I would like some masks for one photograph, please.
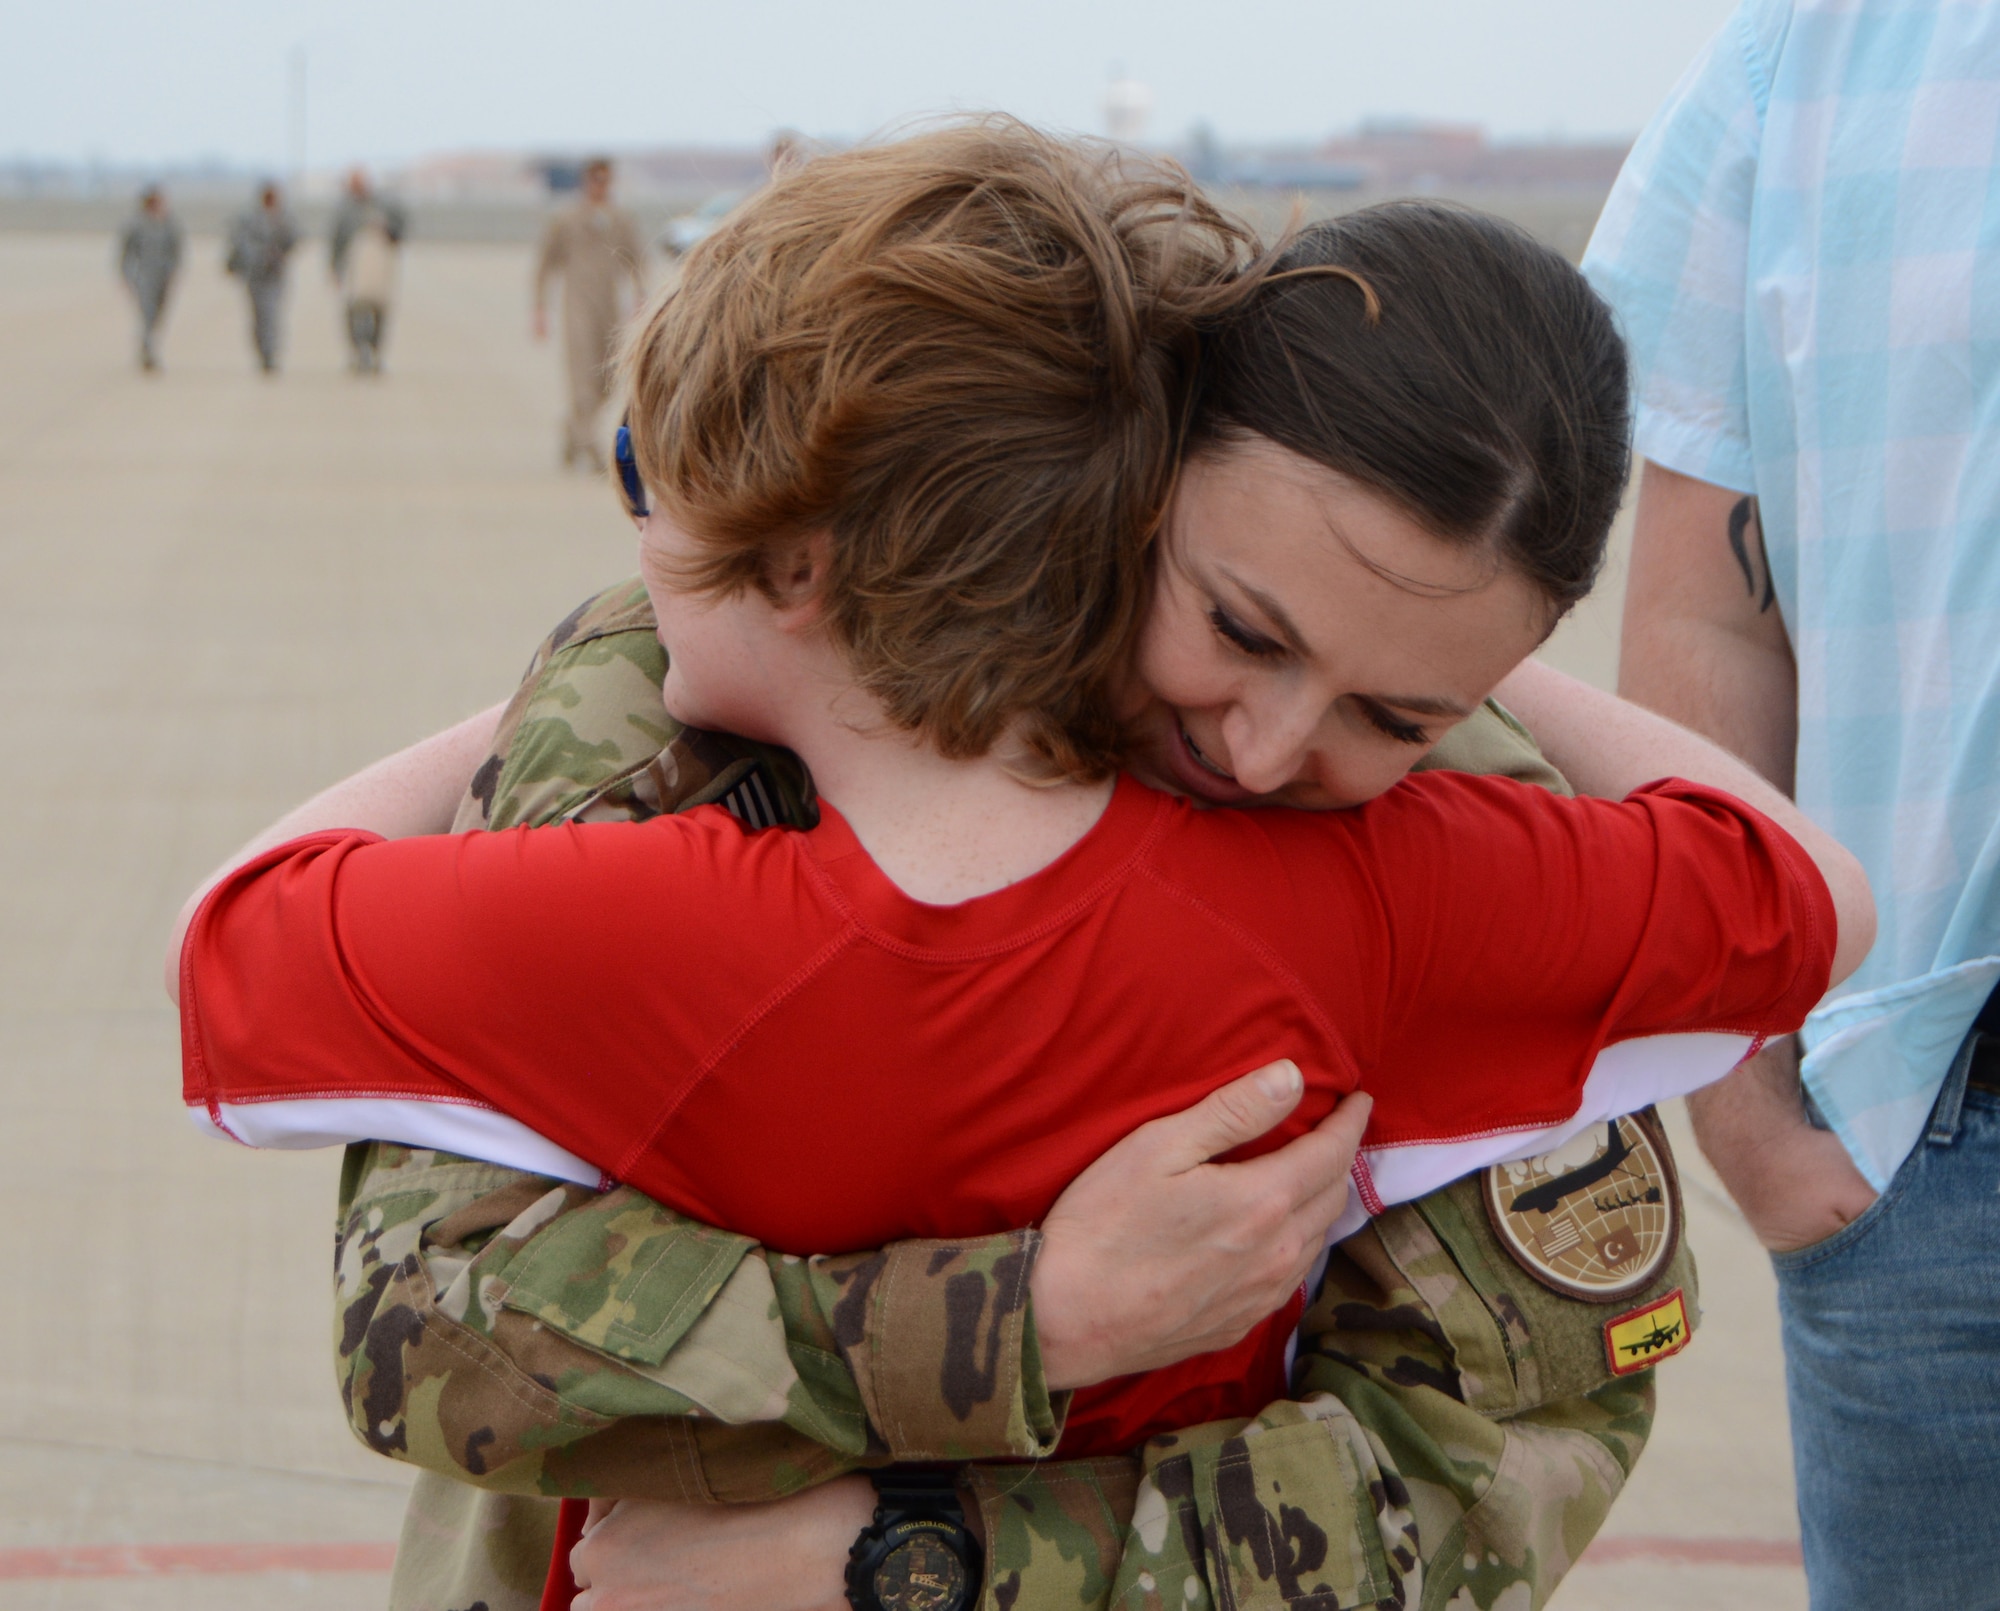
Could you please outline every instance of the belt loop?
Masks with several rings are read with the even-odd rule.
[[[1928,1144],[1939,1146],[1951,1145],[1957,1138],[1963,1099],[1974,1054],[1983,1037],[1981,1031],[1975,1028],[1968,1031],[1951,1064],[1933,1111],[1925,1139]]]

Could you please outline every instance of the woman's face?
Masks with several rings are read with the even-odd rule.
[[[1217,804],[1269,803],[1315,810],[1356,805],[1387,790],[1547,635],[1555,614],[1538,589],[1479,550],[1447,546],[1374,492],[1265,439],[1208,449],[1184,470],[1169,513],[1136,668],[1145,703],[1136,720],[1135,767],[1155,782]]]

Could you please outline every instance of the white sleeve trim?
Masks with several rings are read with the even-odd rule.
[[[1326,1238],[1328,1247],[1363,1227],[1371,1215],[1416,1199],[1488,1165],[1531,1158],[1552,1150],[1586,1128],[1703,1087],[1731,1072],[1758,1043],[1748,1035],[1705,1033],[1665,1035],[1615,1044],[1599,1054],[1584,1085],[1579,1106],[1569,1118],[1554,1125],[1511,1129],[1442,1141],[1364,1148],[1356,1160],[1351,1201]],[[591,1186],[610,1183],[600,1170],[504,1114],[468,1103],[405,1098],[352,1097],[188,1106],[189,1118],[203,1133],[261,1148],[301,1150],[375,1140],[431,1148]]]
[[[1751,1036],[1736,1034],[1703,1033],[1666,1035],[1619,1043],[1600,1052],[1586,1080],[1578,1108],[1569,1119],[1547,1127],[1506,1131],[1439,1142],[1364,1148],[1356,1159],[1350,1203],[1328,1234],[1328,1247],[1363,1227],[1372,1215],[1418,1198],[1489,1165],[1528,1159],[1549,1152],[1585,1129],[1707,1086],[1732,1071],[1759,1043]]]
[[[559,1147],[520,1122],[491,1109],[466,1103],[400,1098],[356,1097],[217,1104],[213,1110],[197,1102],[186,1109],[197,1129],[214,1138],[234,1140],[253,1147],[283,1150],[305,1150],[368,1141],[379,1141],[462,1154],[485,1162],[599,1188],[611,1182],[598,1168]]]

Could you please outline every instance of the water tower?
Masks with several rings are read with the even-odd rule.
[[[1134,145],[1142,143],[1152,108],[1152,94],[1147,85],[1116,68],[1104,96],[1105,133],[1115,142]]]

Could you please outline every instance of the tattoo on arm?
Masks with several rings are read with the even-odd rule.
[[[1744,576],[1749,597],[1758,598],[1757,566],[1761,566],[1763,573],[1762,595],[1757,607],[1760,614],[1769,610],[1775,602],[1775,592],[1755,497],[1744,496],[1732,507],[1728,520],[1727,536],[1731,549]],[[1754,528],[1756,559],[1752,559],[1746,534]]]

